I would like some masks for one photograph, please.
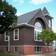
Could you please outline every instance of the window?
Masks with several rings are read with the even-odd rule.
[[[14,32],[14,38],[13,36],[14,40],[19,40],[19,29],[14,29],[13,34]]]
[[[15,52],[19,51],[18,50],[18,47],[15,47]]]
[[[49,24],[48,24],[51,29],[51,20],[49,20]]]
[[[53,40],[53,41],[52,45],[54,50],[56,51],[56,40]]]
[[[36,54],[41,53],[41,47],[39,46],[35,46],[35,50]]]
[[[35,41],[39,41],[40,39],[38,36],[38,34],[41,32],[35,31],[34,32],[34,36],[35,34],[34,39]]]
[[[40,22],[36,22],[35,24],[34,31],[34,39],[35,41],[39,41],[40,39],[38,36],[38,35],[42,30],[42,26]]]
[[[9,32],[6,31],[4,34],[5,41],[9,41]]]

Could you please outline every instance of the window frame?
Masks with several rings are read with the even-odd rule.
[[[36,54],[41,53],[41,46],[34,45],[36,46],[33,48],[35,48],[35,52]]]
[[[9,35],[6,35],[7,31],[5,32],[4,33],[4,41],[9,41]],[[8,36],[8,40],[6,39]],[[9,32],[8,31],[8,33],[9,33]]]
[[[50,29],[51,27],[51,20],[50,19],[48,21],[49,25],[48,25]]]
[[[20,29],[14,29],[13,32],[13,40],[18,40],[19,40],[19,30]],[[16,30],[18,31],[18,32],[16,35],[15,33]],[[18,38],[16,39],[15,36],[17,35]]]
[[[43,41],[41,39],[37,39],[37,35],[35,35],[36,31],[35,33],[35,29],[34,31],[34,41]],[[38,34],[40,33],[42,32],[38,32]],[[39,38],[39,37],[38,36],[38,38]]]
[[[38,39],[39,37],[37,38],[37,34],[41,33],[41,31],[38,30],[36,31],[35,27],[34,27],[34,41],[43,41],[41,39]],[[41,24],[40,22],[35,22],[35,26],[36,26],[37,23],[39,24],[39,23]],[[43,28],[42,29],[40,28],[42,30]],[[37,32],[37,33],[36,33]]]

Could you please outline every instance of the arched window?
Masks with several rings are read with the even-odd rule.
[[[42,30],[42,26],[40,22],[36,22],[34,28],[34,40],[36,41],[40,40],[38,36],[38,35]]]
[[[51,20],[49,18],[49,24],[48,25],[50,29],[51,27]]]

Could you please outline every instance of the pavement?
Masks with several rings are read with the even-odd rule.
[[[22,55],[25,56],[56,56],[56,53],[52,53],[50,54],[43,54],[31,55]]]
[[[18,56],[56,56],[56,52],[51,53],[47,54],[49,53],[46,54],[42,54],[32,55],[15,55]]]
[[[52,52],[52,53],[45,54],[41,54],[33,55],[23,55],[26,56],[56,56],[56,52]]]
[[[44,56],[46,55],[39,54],[37,55],[23,55],[26,56]]]
[[[24,55],[27,56],[46,56],[44,55]]]

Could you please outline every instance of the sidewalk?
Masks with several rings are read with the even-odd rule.
[[[31,55],[23,55],[26,56],[56,56],[56,52],[48,54],[43,54]]]
[[[43,54],[31,55],[19,55],[22,56],[56,56],[56,52],[54,52],[52,53]]]
[[[37,55],[24,55],[27,56],[46,56],[44,55],[39,54]]]

